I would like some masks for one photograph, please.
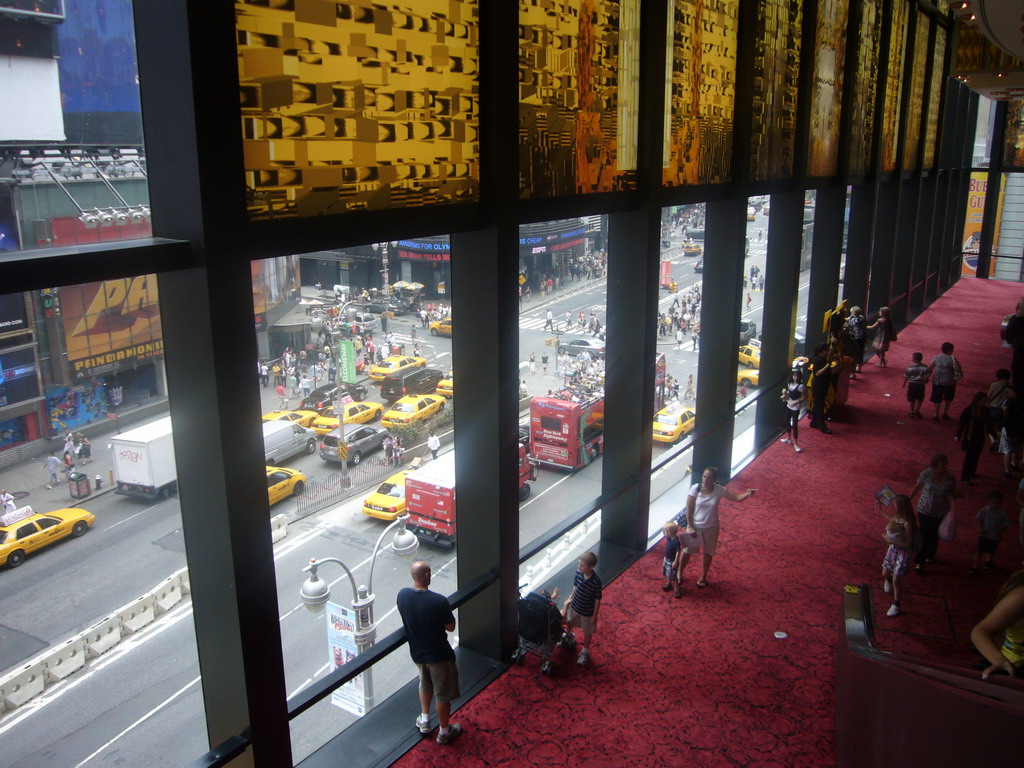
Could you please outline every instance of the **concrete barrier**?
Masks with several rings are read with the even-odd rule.
[[[121,631],[125,634],[132,634],[152,622],[155,617],[155,597],[151,594],[140,597],[118,612],[117,616],[121,623]]]
[[[86,646],[87,658],[93,658],[98,657],[120,642],[122,636],[121,627],[121,621],[119,615],[113,615],[100,621],[82,633]]]
[[[6,708],[15,709],[41,693],[45,685],[46,664],[42,659],[36,659],[17,670],[0,677],[0,700]]]
[[[278,515],[271,519],[272,529],[272,541],[275,543],[281,540],[287,536],[287,524],[285,515]]]
[[[160,585],[151,593],[154,598],[156,614],[160,614],[168,611],[182,600],[182,592],[180,578],[177,574],[173,574]]]
[[[190,580],[189,573],[187,568],[181,568],[176,574],[180,580],[183,595],[187,595],[191,592],[190,585]]]
[[[46,678],[48,682],[59,682],[69,675],[85,666],[86,660],[86,642],[81,636],[71,639],[59,646],[48,651],[44,657],[46,668]]]

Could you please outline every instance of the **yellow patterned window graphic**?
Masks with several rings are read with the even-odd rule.
[[[798,86],[801,48],[802,0],[760,0],[753,56],[760,66],[755,79],[751,118],[753,122],[750,172],[752,180],[766,180],[792,177],[794,162]]]
[[[939,112],[942,102],[944,84],[943,69],[945,58],[945,50],[946,32],[941,26],[937,26],[935,47],[933,51],[929,95],[928,115],[926,123],[923,158],[923,168],[928,169],[934,168],[937,149],[936,143],[938,134]]]
[[[1008,101],[1004,156],[1003,162],[1005,168],[1024,169],[1024,101],[1020,100]]]
[[[883,113],[881,157],[881,170],[892,171],[896,170],[896,157],[898,137],[898,130],[901,108],[902,88],[908,15],[907,0],[894,0],[893,5],[892,21],[888,54],[888,69]]]
[[[477,200],[479,183],[478,110],[478,0],[421,0],[417,2],[305,1],[266,4],[265,0],[236,0],[237,44],[247,207],[251,219],[311,216],[361,210],[434,205]]]
[[[921,121],[923,113],[924,86],[928,57],[928,43],[929,21],[925,14],[919,12],[916,16],[916,25],[913,68],[911,74],[911,88],[908,106],[906,144],[903,156],[903,170],[907,171],[916,170],[921,134]]]
[[[853,96],[851,104],[849,173],[854,176],[861,176],[869,172],[873,147],[873,138],[876,115],[876,89],[878,80],[882,15],[880,3],[873,0],[863,0],[861,7],[861,21],[859,31],[858,57],[854,68]]]
[[[838,140],[841,115],[847,27],[849,11],[849,0],[819,0],[816,25],[817,45],[814,54],[814,80],[812,90],[808,160],[808,175],[812,177],[832,176],[836,174],[838,162]]]
[[[669,114],[663,181],[668,185],[720,183],[730,180],[734,113],[738,0],[673,0],[669,29],[669,59],[671,66],[670,92],[667,99]]]
[[[520,0],[519,5],[519,124],[520,196],[544,197],[635,188],[638,72],[638,37],[640,0]]]

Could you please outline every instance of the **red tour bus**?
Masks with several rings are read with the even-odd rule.
[[[574,402],[570,393],[566,391],[560,395],[532,398],[530,415],[530,458],[539,463],[575,470],[586,465],[603,453],[603,427],[604,401],[602,393],[588,394]]]

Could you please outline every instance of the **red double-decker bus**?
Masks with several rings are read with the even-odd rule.
[[[557,396],[536,397],[531,401],[530,424],[530,458],[539,463],[575,470],[588,464],[603,453],[604,393],[587,394],[581,397],[572,395],[567,392]]]

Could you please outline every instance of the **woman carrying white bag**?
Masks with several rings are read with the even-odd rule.
[[[693,484],[688,495],[686,507],[686,532],[679,535],[685,549],[679,566],[678,579],[681,588],[683,573],[691,556],[703,550],[703,566],[702,575],[696,583],[697,588],[706,588],[708,574],[713,558],[716,552],[719,529],[718,504],[723,497],[733,502],[742,502],[752,496],[756,489],[749,489],[739,496],[716,482],[718,468],[707,466],[702,475],[701,482]]]
[[[950,521],[943,533],[949,536],[949,525],[955,526],[955,521],[952,517],[951,498],[962,498],[963,494],[956,490],[954,478],[948,470],[948,457],[941,453],[935,453],[929,467],[921,472],[914,487],[908,495],[912,500],[919,491],[921,495],[917,503],[918,522],[921,534],[921,546],[916,555],[915,568],[916,572],[922,572],[925,564],[931,564],[935,562],[941,527],[944,519],[949,515]]]

